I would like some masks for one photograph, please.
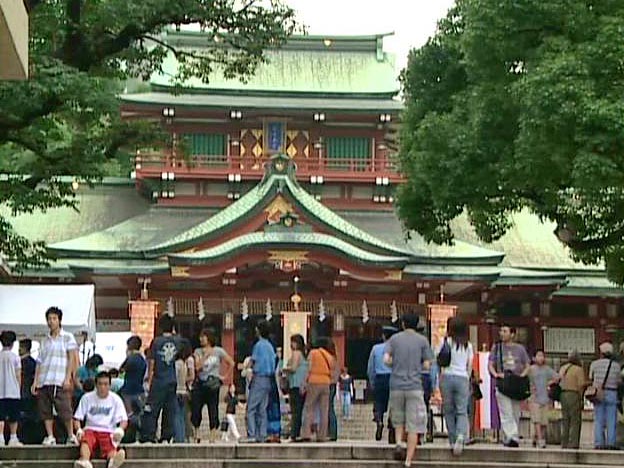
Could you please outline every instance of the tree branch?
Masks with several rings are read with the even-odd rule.
[[[41,101],[39,106],[26,112],[20,117],[15,119],[7,118],[4,119],[0,118],[0,142],[9,140],[8,135],[8,131],[18,130],[29,126],[37,119],[45,116],[53,112],[62,106],[63,102],[57,94],[53,94]]]
[[[176,48],[170,44],[167,43],[150,35],[144,35],[140,37],[144,39],[150,40],[160,45],[169,50],[174,54],[176,58],[182,57],[201,58],[201,56],[197,54],[191,52],[187,52],[181,51]]]
[[[26,8],[28,13],[30,14],[39,4],[43,3],[43,0],[24,0],[24,5]]]
[[[596,238],[586,239],[577,239],[573,238],[564,243],[573,250],[581,251],[585,251],[599,249],[603,249],[606,247],[614,245],[621,244],[624,237],[624,225],[623,225],[609,234],[608,235]]]
[[[140,39],[148,33],[169,24],[182,23],[187,23],[189,19],[183,16],[177,17],[169,17],[163,12],[155,12],[152,18],[146,21],[141,28],[135,24],[128,24],[116,35],[106,40],[97,48],[91,59],[92,63],[99,63],[105,58],[116,54],[125,50],[134,42]]]

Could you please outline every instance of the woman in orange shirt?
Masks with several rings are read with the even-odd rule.
[[[309,354],[308,359],[309,365],[306,388],[306,396],[304,408],[305,420],[302,436],[302,440],[307,441],[311,440],[311,426],[315,422],[317,414],[320,414],[320,421],[317,432],[317,441],[322,442],[327,440],[329,406],[330,386],[333,374],[336,364],[335,360],[330,351],[332,348],[332,344],[329,338],[320,338],[315,348]]]

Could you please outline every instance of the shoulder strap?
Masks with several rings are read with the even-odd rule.
[[[325,354],[325,351],[321,349],[319,349],[319,352],[324,360],[326,364],[328,371],[331,377],[333,372],[332,373],[333,366],[331,366],[331,365]]]
[[[604,378],[602,384],[601,388],[604,390],[605,388],[606,382],[608,378],[610,372],[611,366],[612,368],[613,361],[611,358],[609,361],[609,364]]]
[[[498,343],[498,348],[499,364],[500,366],[499,371],[502,372],[504,371],[503,354],[503,343],[501,342]]]

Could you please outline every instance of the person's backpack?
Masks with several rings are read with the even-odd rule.
[[[442,368],[449,367],[451,362],[451,347],[448,342],[447,338],[445,338],[437,358],[438,366]]]

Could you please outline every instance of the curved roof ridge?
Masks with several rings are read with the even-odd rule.
[[[329,234],[314,232],[289,231],[283,232],[265,232],[253,232],[241,235],[222,243],[200,251],[168,255],[169,259],[174,260],[171,264],[177,264],[181,261],[201,261],[223,256],[240,248],[251,247],[257,245],[270,245],[283,246],[283,244],[300,245],[314,245],[340,251],[355,258],[374,263],[408,263],[410,257],[386,255],[368,251]]]
[[[367,243],[381,249],[403,255],[412,256],[412,253],[408,250],[382,240],[375,236],[359,228],[342,217],[318,201],[313,197],[294,180],[288,176],[287,181],[288,188],[308,212],[318,218],[330,227],[337,230],[346,236],[354,240]]]
[[[280,177],[276,175],[271,175],[267,179],[260,182],[238,200],[219,211],[209,218],[183,233],[176,236],[167,241],[152,247],[148,251],[160,251],[170,248],[176,248],[182,245],[186,245],[190,243],[203,238],[211,233],[228,225],[235,215],[235,219],[248,212],[254,207],[266,196],[273,184],[273,179]]]

